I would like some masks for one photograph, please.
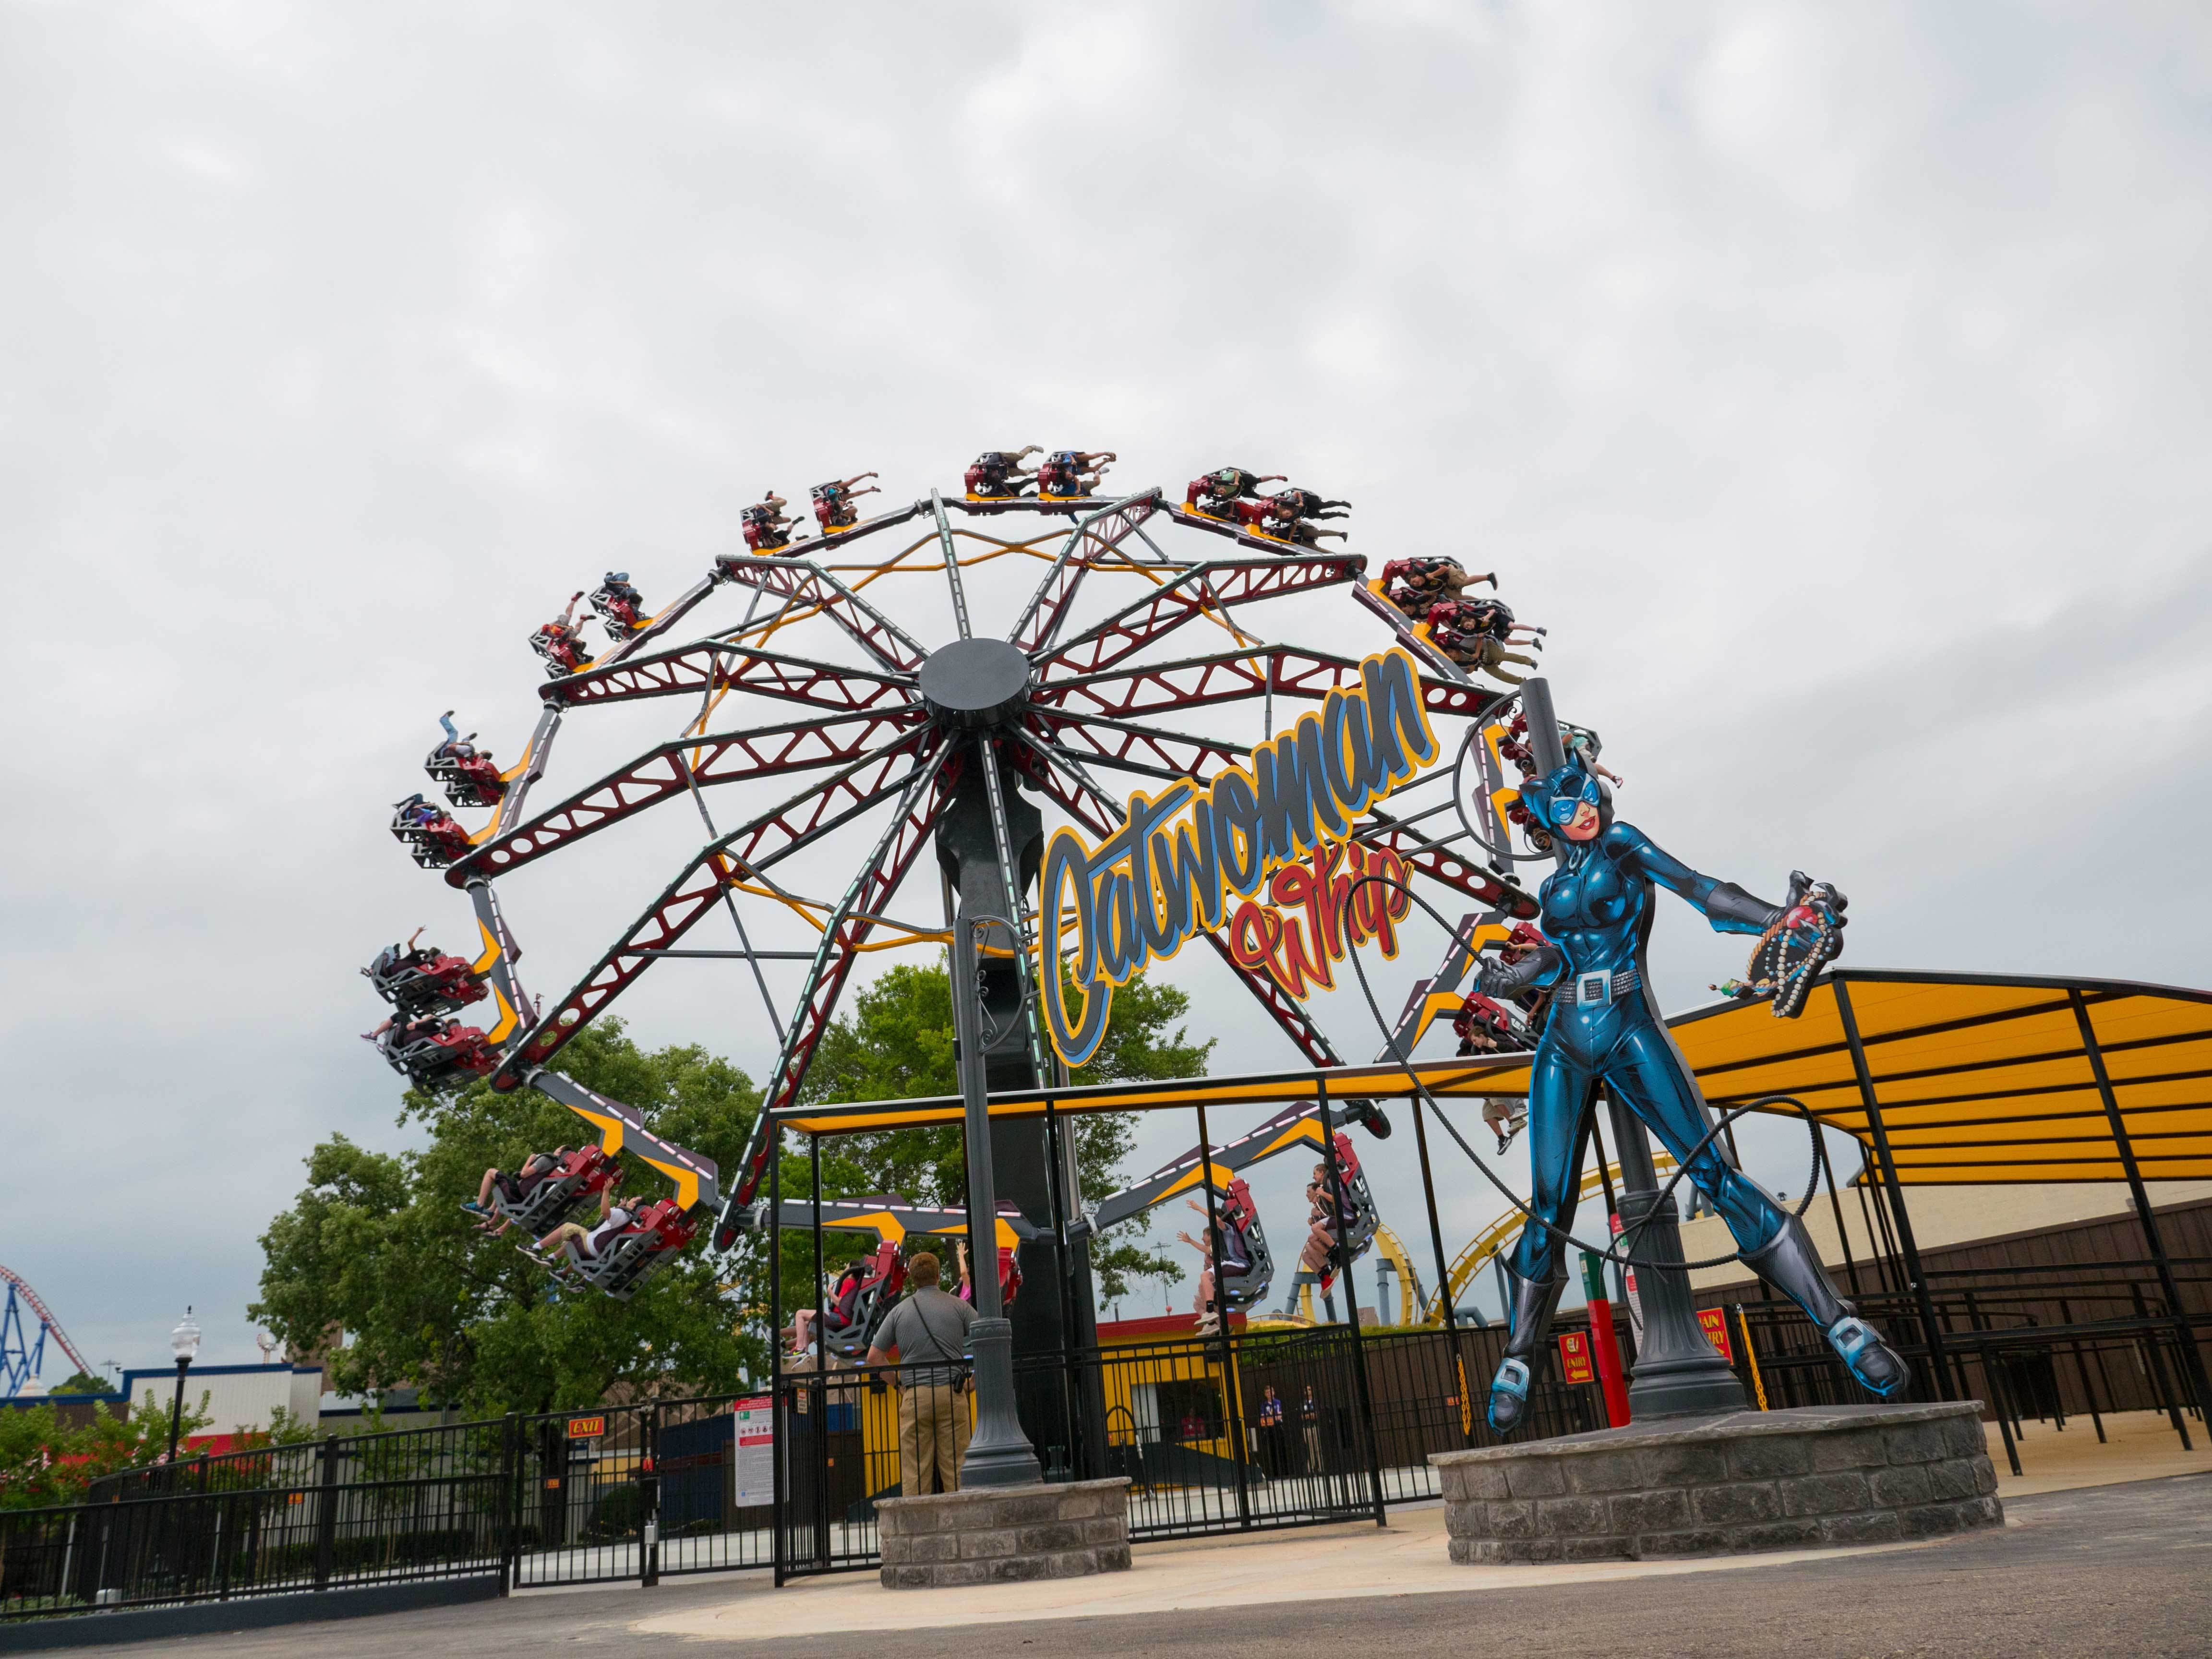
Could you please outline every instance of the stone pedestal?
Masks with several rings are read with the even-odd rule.
[[[1129,1569],[1126,1478],[1069,1483],[965,1490],[957,1492],[883,1499],[877,1505],[882,1562],[880,1581],[886,1588],[918,1588],[1077,1577]]]
[[[1431,1456],[1441,1473],[1451,1559],[1461,1563],[1576,1561],[1718,1554],[1907,1540],[2003,1523],[1976,1402],[1738,1412]]]

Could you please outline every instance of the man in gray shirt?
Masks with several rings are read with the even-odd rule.
[[[871,1366],[897,1363],[915,1368],[902,1374],[898,1413],[902,1494],[912,1496],[933,1490],[950,1492],[957,1489],[959,1466],[970,1437],[971,1423],[963,1358],[969,1328],[977,1316],[973,1307],[939,1289],[941,1266],[936,1255],[921,1251],[907,1263],[912,1291],[884,1319],[866,1358]]]

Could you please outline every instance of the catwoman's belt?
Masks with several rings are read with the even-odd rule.
[[[1568,988],[1568,1000],[1574,1006],[1607,1006],[1634,989],[1640,984],[1640,975],[1635,969],[1619,970],[1599,970],[1576,975]]]

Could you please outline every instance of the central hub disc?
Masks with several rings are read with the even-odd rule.
[[[928,655],[920,672],[919,686],[925,705],[939,724],[963,730],[979,730],[1002,724],[1012,718],[1024,700],[1030,679],[1030,666],[1024,654],[1013,644],[996,638],[975,638],[950,643]]]

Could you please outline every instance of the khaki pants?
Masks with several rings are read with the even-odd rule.
[[[951,1382],[939,1384],[910,1385],[900,1390],[898,1410],[902,1494],[915,1497],[934,1490],[947,1492],[957,1490],[959,1465],[969,1442],[971,1427],[968,1391],[961,1384]]]

